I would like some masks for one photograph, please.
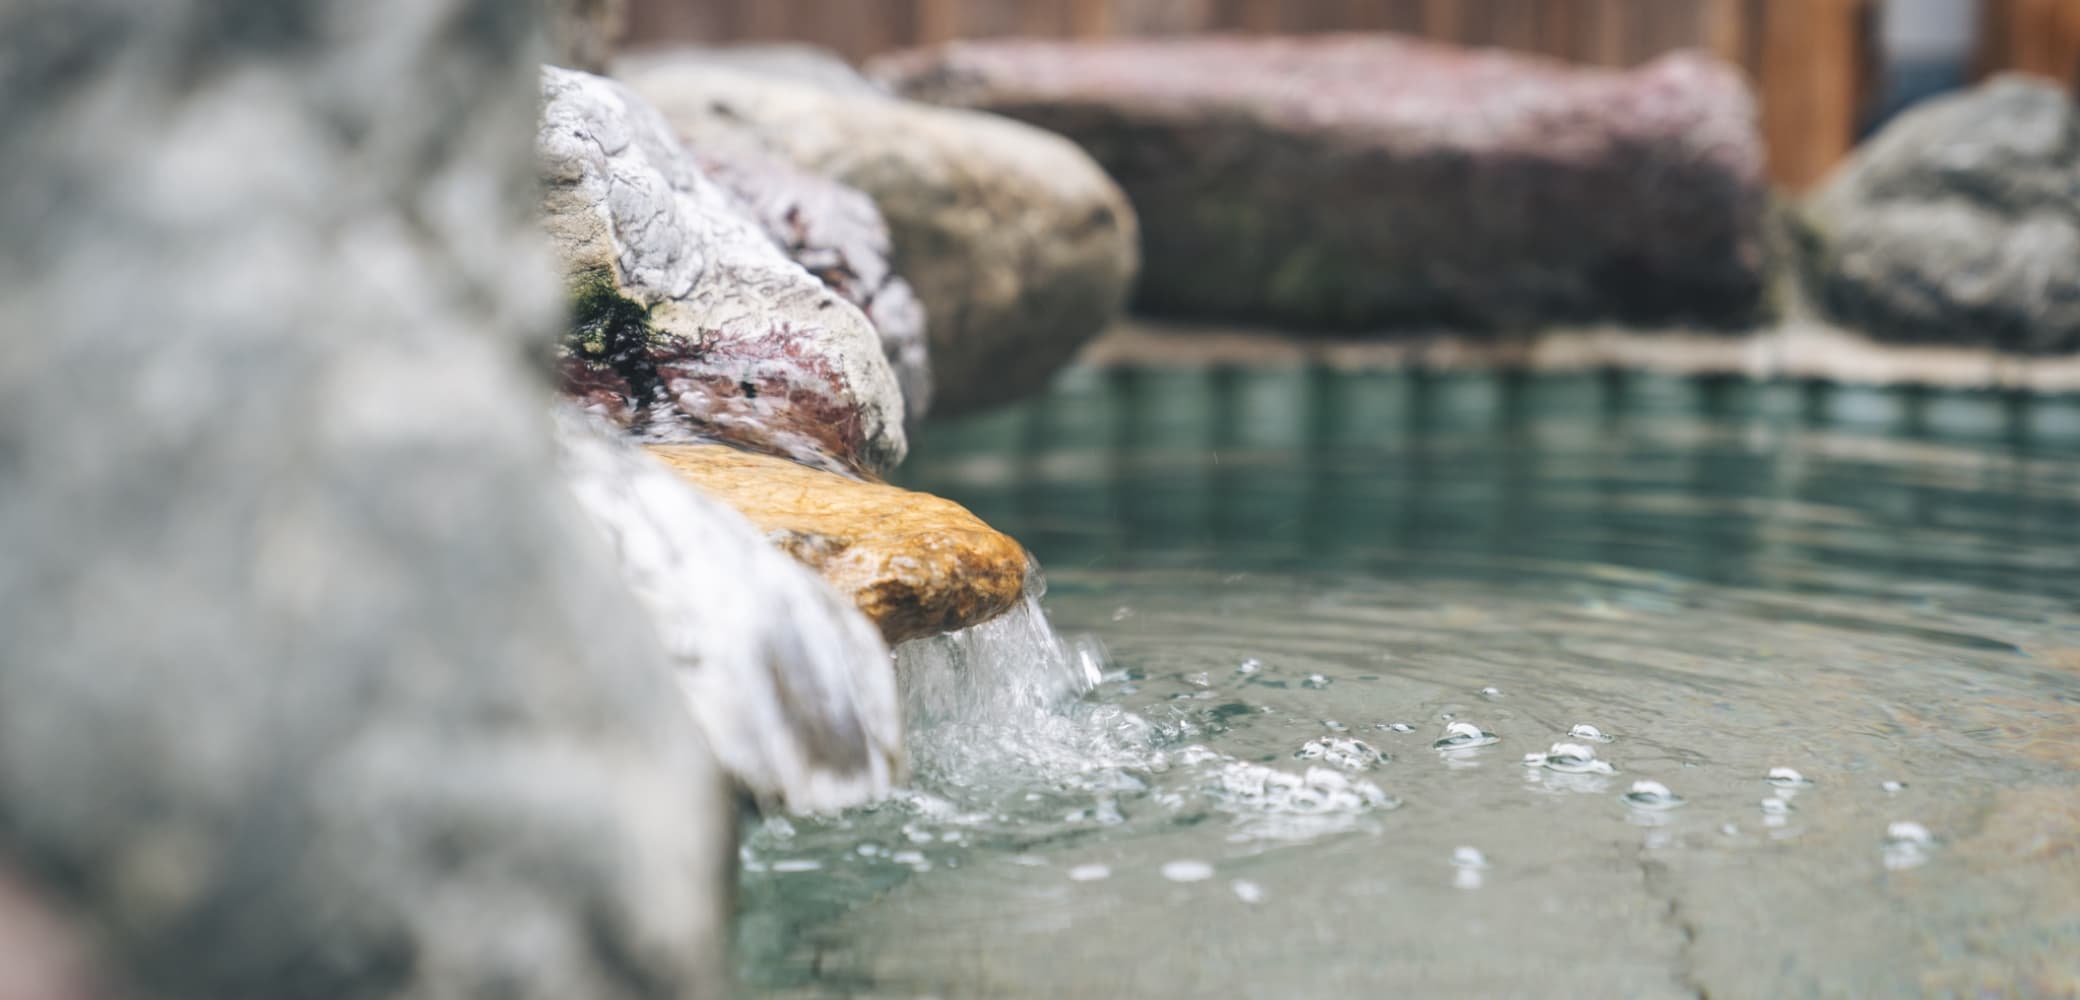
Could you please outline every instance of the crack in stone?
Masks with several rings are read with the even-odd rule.
[[[1694,962],[1695,947],[1699,936],[1698,928],[1685,911],[1681,898],[1674,885],[1674,876],[1668,865],[1645,854],[1643,848],[1638,860],[1643,886],[1650,897],[1664,903],[1660,919],[1682,935],[1682,944],[1678,949],[1674,978],[1681,988],[1702,1000],[1709,1000],[1712,992],[1699,977]]]

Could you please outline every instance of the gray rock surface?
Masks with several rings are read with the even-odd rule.
[[[925,307],[934,385],[933,413],[945,416],[1000,405],[1037,390],[1118,312],[1138,263],[1134,214],[1117,187],[1090,158],[1062,138],[992,115],[929,107],[865,91],[707,63],[697,56],[627,61],[618,68],[629,85],[662,110],[679,134],[698,149],[748,148],[775,154],[868,194],[891,228],[895,271],[908,281]]]
[[[1905,113],[1862,147],[1806,205],[1810,288],[1830,318],[1884,340],[1972,344],[2036,353],[2080,351],[2080,117],[2072,100],[2051,82],[2017,76],[2000,78],[1966,94],[1935,100]]]
[[[646,608],[675,664],[677,680],[725,770],[764,808],[800,812],[829,812],[883,798],[904,773],[903,732],[890,653],[872,622],[815,574],[780,551],[743,515],[698,490],[604,424],[567,411],[558,419],[561,465],[573,491],[611,546],[630,588]]]
[[[530,160],[540,51],[532,5],[493,0],[18,0],[0,7],[0,330],[0,608],[0,868],[76,922],[117,994],[173,998],[701,996],[720,990],[735,829],[727,789],[672,686],[665,650],[557,476],[544,409],[551,394],[529,359],[546,345],[560,297],[527,215],[536,198]]]
[[[889,231],[874,203],[861,192],[772,155],[752,149],[716,150],[697,148],[692,151],[703,173],[737,197],[787,255],[867,315],[878,333],[884,355],[901,387],[908,424],[916,425],[929,410],[932,389],[924,309],[907,282],[892,270]]]
[[[839,470],[879,472],[897,464],[906,452],[901,391],[868,318],[783,253],[738,200],[706,177],[657,112],[615,80],[554,68],[541,70],[543,108],[537,143],[547,230],[577,299],[577,328],[560,349],[564,393],[649,441],[719,440]]]
[[[906,96],[1006,115],[1073,138],[1121,183],[1141,220],[1144,258],[1136,305],[1153,313],[1331,329],[1522,329],[1563,321],[1603,320],[1745,326],[1762,306],[1766,183],[1754,104],[1737,70],[1692,53],[1677,54],[1623,73],[1525,56],[1361,34],[1059,42],[1014,39],[968,42],[877,59],[868,70]]]

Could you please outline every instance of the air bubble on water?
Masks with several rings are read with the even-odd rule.
[[[1446,726],[1441,737],[1432,743],[1434,749],[1448,752],[1488,746],[1498,742],[1499,738],[1493,734],[1483,731],[1475,724],[1461,720],[1449,722]]]
[[[1770,768],[1766,779],[1771,785],[1781,788],[1799,788],[1811,786],[1813,783],[1794,768],[1780,766]]]
[[[1134,613],[1131,607],[1123,605],[1115,609],[1111,617],[1112,621],[1117,622],[1122,621],[1132,616]]]
[[[1067,876],[1070,880],[1081,882],[1101,880],[1108,878],[1111,874],[1111,869],[1106,864],[1092,863],[1070,867],[1067,872]]]
[[[1170,881],[1184,883],[1203,881],[1214,876],[1214,867],[1206,862],[1194,859],[1182,859],[1167,862],[1161,866],[1161,876]]]
[[[929,870],[930,864],[923,853],[915,850],[905,850],[895,852],[889,855],[890,860],[896,863],[907,865],[918,871]]]
[[[1651,810],[1667,810],[1682,806],[1686,800],[1674,793],[1660,782],[1644,779],[1635,781],[1623,797],[1633,807]]]
[[[1263,668],[1262,662],[1255,658],[1249,658],[1242,661],[1236,669],[1236,673],[1244,675],[1253,675],[1259,673]]]
[[[866,842],[858,845],[855,849],[856,853],[863,857],[873,857],[881,853],[883,850],[879,844],[871,842]]]
[[[1881,788],[1888,793],[1897,793],[1903,790],[1907,787],[1905,783],[1894,780],[1887,780],[1882,783]]]
[[[1360,740],[1340,737],[1329,737],[1307,741],[1295,755],[1299,759],[1317,760],[1350,771],[1364,771],[1377,766],[1386,760],[1385,755]]]
[[[1322,725],[1333,732],[1343,733],[1349,730],[1348,726],[1336,720],[1322,720]]]
[[[1570,739],[1589,742],[1604,743],[1612,742],[1612,738],[1593,725],[1586,723],[1576,723],[1567,734]]]
[[[1202,688],[1210,687],[1212,682],[1208,672],[1196,672],[1184,676],[1185,682],[1195,687]]]
[[[1231,889],[1240,901],[1250,904],[1260,903],[1266,895],[1260,884],[1246,880],[1236,880],[1231,883]]]
[[[1046,867],[1048,863],[1045,858],[1029,853],[1022,853],[1011,857],[1012,863],[1025,867]]]
[[[1888,826],[1882,849],[1882,861],[1888,870],[1899,871],[1914,868],[1926,863],[1936,844],[1935,839],[1928,829],[1917,822],[1907,821],[1895,821]]]
[[[1414,730],[1413,726],[1404,722],[1393,722],[1391,723],[1378,723],[1374,725],[1375,730],[1388,731],[1399,733],[1408,733]]]
[[[770,870],[777,873],[793,873],[815,871],[822,868],[822,862],[815,859],[785,859],[771,863]]]
[[[1492,699],[1502,697],[1503,693],[1498,687],[1492,686],[1487,686],[1480,689],[1479,694],[1484,697]]]
[[[1612,765],[1597,758],[1595,750],[1587,744],[1563,743],[1553,743],[1546,752],[1525,754],[1524,761],[1525,765],[1568,774],[1615,774],[1617,769]]]
[[[1481,850],[1471,846],[1460,846],[1453,849],[1451,864],[1456,867],[1481,869],[1489,866]]]
[[[1302,682],[1302,686],[1312,689],[1320,689],[1325,688],[1330,684],[1330,680],[1320,673],[1315,673],[1307,676]]]

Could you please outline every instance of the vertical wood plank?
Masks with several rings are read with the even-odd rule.
[[[1461,39],[1464,29],[1464,9],[1459,0],[1424,0],[1421,9],[1421,34],[1432,39],[1455,42]]]
[[[957,37],[961,29],[960,0],[916,0],[915,19],[919,44],[934,45],[950,41]]]
[[[1702,46],[1717,57],[1737,65],[1746,66],[1745,19],[1743,12],[1744,0],[1706,0],[1702,16]]]
[[[1804,189],[1821,179],[1848,150],[1853,142],[1860,71],[1855,56],[1865,44],[1856,36],[1862,21],[1859,0],[1764,0],[1764,50],[1761,74],[1763,123],[1772,178],[1792,190]]]
[[[1069,33],[1075,38],[1101,38],[1110,35],[1113,29],[1112,4],[1109,0],[1071,0],[1069,15]]]

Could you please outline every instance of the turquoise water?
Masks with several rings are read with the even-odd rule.
[[[872,811],[760,828],[747,839],[740,960],[750,993],[775,996],[1341,996],[1378,993],[1648,996],[2071,995],[2080,963],[2080,400],[1609,375],[1516,377],[1291,371],[1072,371],[1042,400],[922,434],[902,482],[954,498],[1027,543],[1047,567],[1054,624],[1106,648],[1095,690],[1017,706],[964,704],[918,714],[916,791]],[[1047,678],[1008,625],[955,651],[905,652],[911,677]]]

